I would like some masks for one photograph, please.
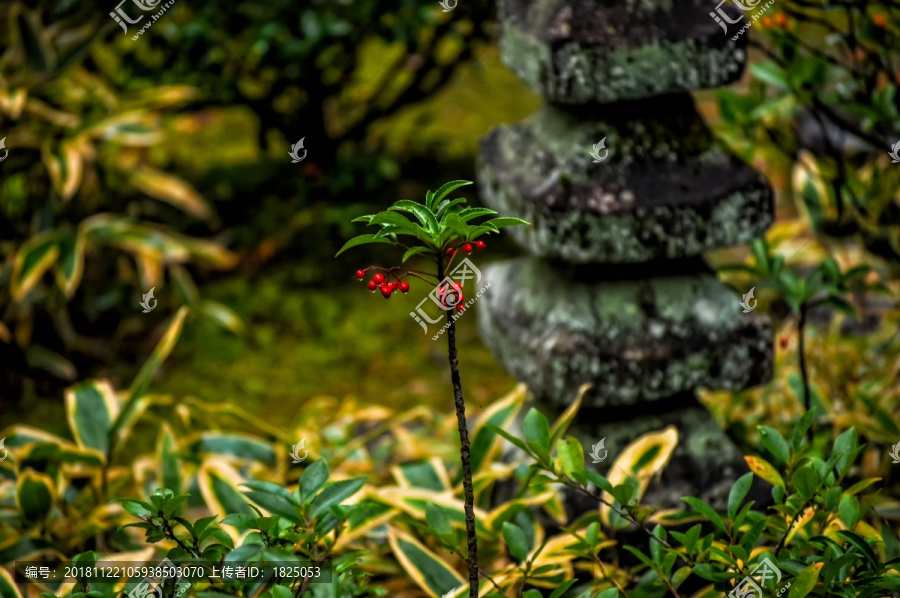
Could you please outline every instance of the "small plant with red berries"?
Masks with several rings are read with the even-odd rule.
[[[451,281],[445,282],[445,274],[460,251],[470,255],[475,249],[482,250],[487,246],[479,237],[498,232],[503,227],[530,224],[518,218],[500,217],[474,222],[485,217],[498,215],[497,211],[480,207],[467,207],[465,198],[449,199],[450,193],[472,182],[459,180],[446,183],[435,192],[427,191],[424,203],[407,200],[397,201],[385,211],[357,218],[352,221],[380,227],[376,233],[360,235],[348,241],[336,255],[356,246],[375,243],[393,245],[405,249],[401,263],[418,254],[429,258],[436,264],[436,272],[432,273],[400,266],[386,267],[371,266],[356,271],[356,277],[362,282],[370,271],[374,272],[368,282],[368,289],[388,299],[396,291],[407,293],[410,287],[407,278],[420,279],[437,288],[439,297],[453,296],[453,301],[442,301],[442,307],[446,306],[448,351],[461,446],[460,451],[465,499],[465,514],[467,538],[470,598],[478,598],[479,581],[470,449],[462,388],[458,370],[454,320],[452,316],[452,304],[461,312],[465,298],[461,284]]]

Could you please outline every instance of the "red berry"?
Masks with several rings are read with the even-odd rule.
[[[468,243],[465,243],[462,248],[468,254],[472,252],[473,250],[472,244]]]
[[[384,277],[382,274],[378,273],[374,275],[372,280],[377,284],[380,284],[384,282]]]
[[[374,280],[370,280],[368,284],[368,286],[369,290],[374,291],[376,290],[378,286],[376,282]]]
[[[385,298],[389,298],[394,290],[388,285],[382,285],[381,289],[381,293]]]
[[[456,310],[457,312],[461,312],[465,310],[465,307],[461,304],[456,306]]]
[[[451,288],[457,291],[462,292],[462,286],[460,283],[456,282],[451,282]]]
[[[480,250],[485,248],[486,245],[484,241],[480,240],[477,240],[475,243],[476,247]]]
[[[363,270],[357,270],[356,273],[356,277],[360,280],[362,280],[365,276],[365,271]]]
[[[401,292],[406,293],[407,293],[410,287],[409,283],[404,281],[403,281],[399,283],[399,288]]]
[[[780,338],[780,347],[783,349],[787,347],[789,342],[789,338],[786,336],[784,336]]]
[[[399,286],[399,281],[395,281],[397,280],[390,282],[391,289],[394,290]]]
[[[448,247],[446,251],[447,256],[448,255],[451,255],[456,251],[452,248]]]

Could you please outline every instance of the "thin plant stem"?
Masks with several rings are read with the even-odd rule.
[[[479,598],[479,575],[477,557],[477,542],[475,526],[474,501],[474,496],[470,456],[470,446],[461,381],[459,373],[455,335],[455,323],[453,317],[453,309],[446,311],[448,326],[447,334],[448,344],[448,351],[460,442],[460,454],[462,466],[464,494],[465,500],[464,505],[468,554],[467,562],[468,566],[469,592],[470,598]],[[437,257],[438,280],[444,280],[444,261],[442,256]]]

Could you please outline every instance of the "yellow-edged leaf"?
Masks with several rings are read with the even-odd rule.
[[[214,216],[211,206],[195,189],[182,179],[151,168],[147,166],[141,165],[132,172],[130,182],[135,188],[152,197],[165,202],[201,220],[208,221]]]
[[[184,320],[188,312],[188,307],[181,307],[172,319],[167,330],[158,343],[150,357],[144,363],[129,390],[129,395],[120,415],[116,418],[111,431],[112,444],[117,444],[134,422],[136,417],[139,413],[139,399],[146,391],[152,378],[173,349],[183,328]]]
[[[119,412],[119,407],[114,390],[110,383],[104,380],[88,380],[69,387],[65,393],[66,414],[70,429],[79,447],[95,450],[105,456],[109,448],[110,429]]]
[[[527,392],[527,387],[520,383],[505,397],[495,402],[481,414],[471,433],[471,466],[473,473],[478,473],[484,465],[493,462],[497,454],[502,448],[504,443],[503,439],[487,428],[489,424],[503,429],[516,416],[524,402]]]
[[[636,439],[625,448],[615,459],[606,477],[614,487],[623,483],[629,478],[637,482],[637,493],[632,499],[640,500],[647,488],[652,477],[658,473],[667,465],[678,442],[678,432],[676,427],[671,425],[661,431],[646,433]],[[609,517],[611,510],[607,505],[601,504],[601,518],[606,525],[610,523]],[[612,497],[604,492],[604,497],[612,503]]]
[[[412,536],[402,531],[388,526],[388,538],[391,549],[403,568],[416,584],[431,598],[439,598],[450,592],[455,590],[466,583],[460,574],[454,569]]]
[[[80,283],[83,271],[85,246],[85,235],[80,231],[61,235],[58,245],[59,249],[59,256],[54,268],[54,274],[59,287],[67,297],[71,297]]]
[[[23,598],[17,587],[11,574],[7,570],[0,568],[0,595],[4,598]]]
[[[557,441],[565,434],[578,412],[582,404],[585,395],[592,385],[588,383],[582,385],[579,389],[575,399],[553,424],[550,431],[550,446],[553,447]]]
[[[54,188],[65,202],[74,196],[81,184],[83,173],[83,163],[82,154],[77,140],[63,140],[58,147],[52,147],[48,142],[42,149],[42,158],[50,176]]]
[[[48,514],[53,505],[56,495],[54,482],[50,476],[28,469],[18,475],[16,487],[16,504],[25,519],[29,521],[36,521]]]
[[[762,458],[753,456],[745,456],[745,460],[753,473],[767,482],[774,486],[779,486],[786,487],[782,477],[774,467]]]
[[[38,234],[27,240],[21,247],[14,258],[12,274],[10,280],[10,287],[13,298],[20,301],[37,285],[43,275],[56,261],[59,255],[58,238],[56,231],[47,231]]]

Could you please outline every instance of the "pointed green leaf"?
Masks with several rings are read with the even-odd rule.
[[[431,210],[444,199],[448,195],[458,188],[465,186],[472,185],[473,181],[455,180],[446,183],[439,188],[434,194],[431,201],[432,203],[428,206]]]
[[[517,525],[505,521],[502,526],[502,532],[503,538],[510,552],[517,560],[522,561],[527,560],[529,550],[525,532]]]
[[[510,226],[521,225],[530,225],[530,223],[522,219],[510,217],[503,217],[499,218],[495,218],[482,223],[483,226],[493,226],[498,229]]]
[[[734,484],[730,492],[727,506],[728,518],[734,520],[740,506],[749,491],[752,484],[753,473],[749,472],[738,479]]]
[[[349,249],[360,245],[373,243],[390,244],[394,243],[388,239],[378,238],[373,234],[364,234],[353,238],[346,242],[344,245],[335,256],[336,257],[345,251]]]
[[[405,252],[402,258],[401,263],[406,263],[407,259],[415,255],[422,253],[433,253],[431,249],[423,246],[414,246]]]
[[[419,203],[408,200],[400,200],[391,206],[389,210],[410,212],[415,216],[426,230],[433,233],[438,230],[438,223],[436,218],[430,209]]]
[[[365,484],[366,478],[360,478],[336,482],[326,487],[312,502],[312,517],[319,517],[329,512],[332,506],[336,505],[354,494]]]

